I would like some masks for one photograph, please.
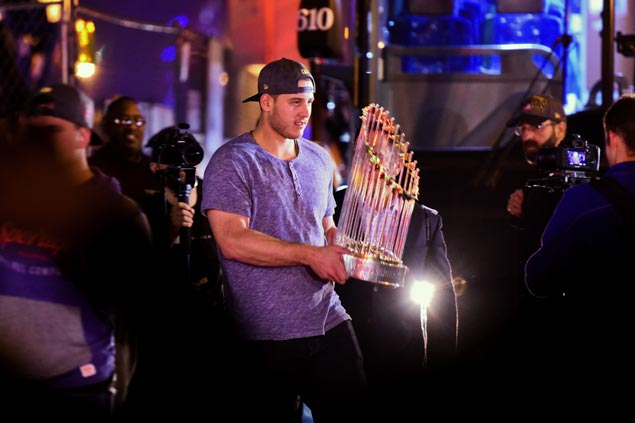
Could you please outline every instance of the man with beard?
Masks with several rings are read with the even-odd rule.
[[[540,237],[562,194],[562,190],[526,186],[514,191],[509,197],[506,210],[511,216],[514,243],[511,247],[514,270],[514,279],[508,287],[510,295],[507,305],[511,313],[508,323],[508,330],[501,339],[504,345],[512,351],[503,350],[501,355],[504,360],[511,360],[515,363],[523,362],[517,358],[522,356],[535,357],[531,350],[543,344],[552,336],[557,336],[550,327],[550,320],[559,307],[555,301],[538,301],[528,293],[524,285],[524,265],[530,255],[540,247]],[[524,158],[530,166],[526,180],[545,176],[540,167],[539,158],[541,149],[558,146],[566,138],[567,128],[566,118],[561,100],[549,95],[533,95],[524,101],[519,111],[507,122],[507,126],[515,128],[515,133],[520,139]],[[520,370],[531,372],[525,362]]]
[[[97,167],[105,173],[118,179],[121,185],[123,193],[142,205],[147,194],[159,192],[160,188],[160,180],[150,169],[150,158],[143,152],[142,147],[146,122],[137,101],[131,97],[123,96],[114,100],[107,108],[101,124],[102,129],[107,138],[105,145],[96,150],[89,159],[91,165]]]
[[[536,165],[539,150],[546,147],[556,147],[564,140],[567,130],[567,125],[562,103],[557,98],[547,95],[534,95],[524,102],[520,112],[507,122],[507,127],[515,126],[515,133],[521,140],[524,157],[529,164]],[[525,193],[523,189],[517,189],[508,197],[507,210],[511,215],[520,218],[526,214],[522,212],[525,198]]]
[[[531,293],[542,298],[559,298],[563,312],[550,325],[559,329],[559,335],[552,343],[542,345],[535,358],[546,364],[533,374],[540,385],[540,395],[532,397],[532,407],[545,405],[549,412],[566,410],[567,415],[601,413],[608,420],[630,408],[627,391],[611,381],[617,376],[630,379],[634,371],[632,346],[624,341],[632,329],[633,267],[635,224],[635,95],[625,94],[609,107],[603,118],[605,135],[604,152],[609,166],[602,177],[571,187],[563,195],[544,231],[540,249],[531,256],[526,265],[526,284]],[[527,381],[535,394],[537,384]],[[575,399],[575,406],[564,398]]]
[[[298,395],[310,409],[315,422],[363,421],[365,381],[362,356],[350,318],[333,286],[345,283],[348,278],[342,255],[348,253],[348,249],[334,244],[337,231],[333,217],[336,205],[333,195],[333,163],[327,151],[316,143],[302,137],[310,117],[314,100],[315,80],[303,64],[283,57],[266,65],[258,76],[258,93],[243,101],[259,103],[260,115],[254,130],[235,137],[216,150],[205,170],[201,211],[207,215],[220,252],[226,306],[240,344],[232,386],[224,389],[240,389],[240,398],[247,398],[249,404],[236,407],[236,420],[290,422],[296,419]]]
[[[508,121],[507,126],[515,128],[515,134],[520,138],[524,157],[527,162],[539,172],[537,164],[540,150],[550,147],[557,147],[565,138],[567,131],[567,125],[566,118],[561,101],[551,95],[533,95],[526,100],[520,110]],[[536,188],[524,188],[516,190],[510,194],[507,204],[507,211],[512,217],[514,226],[519,229],[520,236],[519,255],[519,262],[522,280],[525,260],[540,246],[540,237],[557,203],[562,195],[562,191]]]

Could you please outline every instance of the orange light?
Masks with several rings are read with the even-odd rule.
[[[75,65],[75,75],[80,78],[90,78],[96,73],[96,67],[94,62],[95,56],[95,45],[94,40],[95,26],[94,22],[81,19],[77,19],[75,22],[75,29],[77,36],[77,61]]]
[[[45,11],[47,20],[47,22],[52,23],[57,23],[61,20],[62,14],[62,8],[60,4],[52,4],[47,6]]]

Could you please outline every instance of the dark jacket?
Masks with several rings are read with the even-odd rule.
[[[618,406],[623,403],[618,397],[626,394],[612,382],[615,376],[630,378],[635,372],[632,362],[633,349],[627,339],[633,326],[632,311],[634,273],[632,264],[635,253],[632,230],[605,196],[590,183],[574,186],[565,192],[543,234],[541,247],[526,263],[526,283],[529,290],[537,296],[557,299],[558,314],[550,324],[560,335],[542,349],[544,356],[535,358],[545,363],[543,370],[555,381],[559,393],[566,389],[575,400],[590,401],[595,405]],[[614,179],[625,188],[635,203],[635,162],[625,162],[613,166],[607,170],[605,177]]]
[[[106,174],[115,177],[120,182],[123,193],[139,203],[143,200],[148,193],[155,193],[159,191],[160,187],[160,179],[149,169],[150,159],[147,155],[141,155],[138,161],[134,161],[126,160],[125,155],[110,144],[106,144],[94,152],[89,158],[89,163],[93,166],[97,167]]]
[[[352,319],[370,374],[374,372],[393,379],[413,378],[425,370],[441,369],[454,362],[456,355],[458,328],[457,304],[442,226],[442,219],[435,210],[416,203],[410,222],[402,259],[408,270],[404,287],[395,288],[349,278],[346,284],[335,286],[342,302]],[[414,280],[427,280],[435,285],[433,300],[427,311],[427,365],[423,366],[424,352],[424,342],[421,324],[420,307],[409,298],[409,290]],[[335,193],[337,205],[343,204],[345,189]]]

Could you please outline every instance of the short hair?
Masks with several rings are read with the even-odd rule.
[[[631,94],[624,94],[616,102],[609,107],[604,116],[604,126],[606,131],[611,131],[622,137],[625,143],[630,149],[635,151],[635,95]]]
[[[129,103],[133,104],[138,105],[138,101],[132,97],[128,96],[120,96],[111,102],[107,107],[104,114],[104,118],[107,119],[111,118],[116,110],[124,104]]]

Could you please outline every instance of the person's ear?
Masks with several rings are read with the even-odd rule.
[[[86,148],[90,144],[91,136],[91,131],[89,128],[83,127],[79,127],[76,132],[76,141],[78,145],[78,147],[82,148]]]
[[[566,136],[567,126],[565,122],[558,122],[554,124],[554,127],[556,138],[562,140]]]
[[[273,97],[267,94],[263,94],[260,99],[260,105],[262,110],[265,111],[269,111],[273,108],[273,104],[274,100]]]

